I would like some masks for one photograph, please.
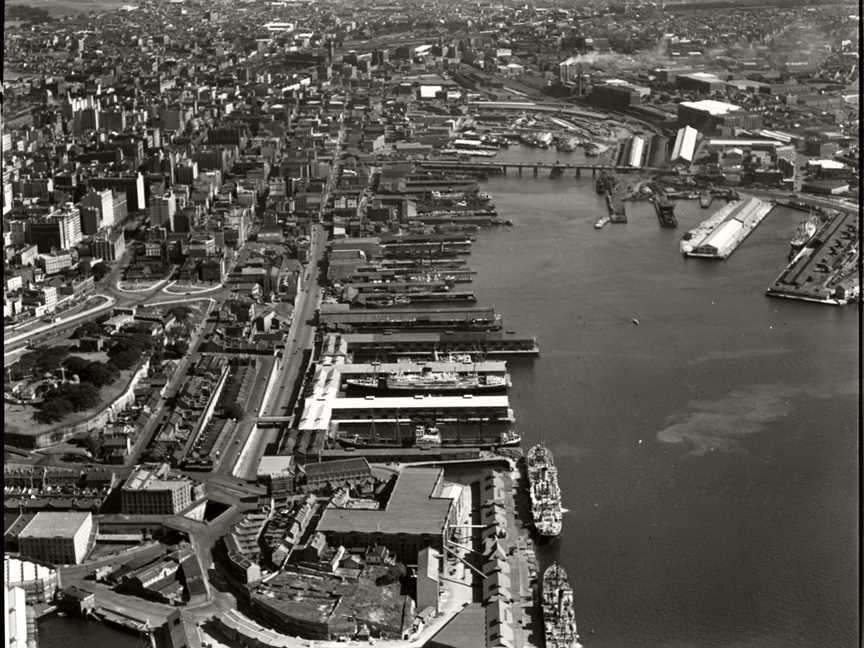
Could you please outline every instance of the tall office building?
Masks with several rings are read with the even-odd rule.
[[[140,172],[136,174],[121,176],[109,176],[90,178],[88,181],[88,185],[98,190],[109,189],[116,191],[126,193],[127,209],[133,212],[146,209],[145,192],[143,175]]]
[[[172,192],[166,192],[160,195],[151,197],[149,209],[149,218],[151,226],[163,226],[172,223],[177,209],[176,198]]]
[[[90,207],[98,210],[99,218],[99,227],[111,228],[115,223],[114,202],[111,189],[96,190],[92,188],[88,193],[83,196],[80,203],[83,207]]]
[[[57,210],[46,216],[27,221],[26,228],[26,234],[27,242],[36,244],[39,253],[49,253],[52,248],[65,249],[72,249],[82,240],[81,220],[79,208],[70,203],[66,203],[62,209]]]

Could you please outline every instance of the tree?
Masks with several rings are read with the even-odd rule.
[[[239,403],[235,401],[226,407],[223,411],[224,416],[227,418],[238,419],[238,420],[243,418],[245,413],[242,407]]]
[[[179,339],[170,345],[170,351],[171,357],[176,358],[182,358],[187,354],[189,350],[189,345],[187,340]]]
[[[407,569],[403,563],[395,563],[387,568],[386,573],[376,578],[376,585],[381,586],[385,586],[396,582],[403,578],[407,575]]]
[[[181,305],[176,305],[171,308],[168,311],[169,314],[174,316],[178,322],[182,322],[186,321],[191,313],[191,309],[187,306]]]
[[[91,362],[88,366],[83,376],[79,375],[79,379],[83,382],[89,383],[98,388],[112,383],[119,376],[119,370],[111,363]]]
[[[112,364],[90,361],[84,359],[77,356],[71,356],[64,362],[67,372],[67,376],[71,374],[76,374],[81,382],[91,384],[98,388],[109,384],[117,378],[118,374],[118,368]]]
[[[99,403],[99,392],[98,388],[90,384],[80,384],[64,383],[48,391],[43,402],[58,399],[66,399],[71,405],[72,411],[82,411],[96,407]]]
[[[50,398],[43,401],[39,407],[34,413],[33,417],[37,422],[46,424],[60,421],[73,411],[73,405],[67,398]]]
[[[33,373],[43,373],[56,371],[63,359],[70,354],[67,347],[63,346],[57,346],[55,347],[41,347],[23,355],[21,357],[16,365],[21,375],[27,375]]]
[[[123,370],[129,369],[135,365],[141,357],[139,352],[132,349],[127,349],[114,353],[110,355],[110,363],[118,369]]]
[[[85,322],[75,330],[72,336],[75,339],[80,339],[86,337],[95,337],[100,335],[102,331],[101,327],[97,322],[92,321]]]
[[[101,262],[94,265],[91,269],[92,273],[93,273],[94,281],[98,282],[108,274],[110,273],[111,269],[109,265],[105,262]]]

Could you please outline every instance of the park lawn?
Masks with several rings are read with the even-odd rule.
[[[103,410],[122,393],[125,391],[135,370],[121,370],[117,380],[99,390],[100,396],[100,402],[96,407],[86,410],[72,413],[60,421],[49,424],[38,423],[32,418],[36,408],[29,405],[19,405],[5,402],[5,428],[7,432],[37,435],[61,427],[68,427],[83,421],[97,414]]]

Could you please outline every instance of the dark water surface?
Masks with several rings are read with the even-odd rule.
[[[858,343],[856,310],[770,299],[762,294],[782,268],[800,212],[776,209],[726,262],[684,259],[678,251],[679,236],[709,214],[694,201],[678,202],[679,230],[661,230],[650,203],[628,204],[629,224],[592,228],[604,208],[589,178],[534,179],[528,174],[486,181],[502,216],[514,220],[514,228],[480,233],[471,257],[478,298],[504,315],[505,328],[538,335],[542,351],[536,362],[511,363],[513,404],[526,447],[543,437],[555,453],[568,512],[561,539],[541,552],[545,561],[561,560],[575,587],[580,630],[585,648],[678,647],[841,647],[857,645],[858,503]],[[526,154],[554,161],[560,153],[531,151]],[[501,157],[525,157],[526,151],[510,151]]]
[[[497,178],[483,184],[514,228],[480,232],[469,263],[479,272],[474,287],[480,299],[503,313],[506,328],[538,335],[543,354],[537,361],[511,363],[514,383],[512,398],[526,447],[543,437],[555,452],[568,513],[561,539],[540,551],[544,560],[561,559],[575,587],[580,630],[585,648],[768,648],[851,647],[857,645],[858,506],[857,315],[855,310],[769,299],[762,294],[783,267],[790,238],[802,214],[776,209],[727,261],[684,260],[677,249],[681,234],[707,215],[696,203],[678,202],[679,230],[661,230],[649,203],[629,205],[630,223],[594,231],[593,223],[604,208],[589,179],[532,179],[529,171],[523,179]],[[87,621],[53,618],[40,624],[40,645],[45,648],[102,645],[123,648],[138,644],[131,636]],[[566,159],[563,153],[510,150],[502,158]]]
[[[38,648],[141,648],[145,645],[142,640],[130,633],[96,621],[72,616],[60,617],[55,614],[41,619],[38,624]]]

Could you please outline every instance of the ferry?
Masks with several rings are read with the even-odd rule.
[[[573,597],[573,591],[566,572],[559,564],[553,563],[544,571],[542,585],[542,606],[545,635],[545,644],[547,648],[582,648],[579,639],[575,617]]]
[[[526,457],[526,462],[529,485],[529,491],[534,524],[539,534],[545,537],[556,537],[561,534],[562,524],[562,516],[561,495],[552,453],[542,443],[529,448]]]

